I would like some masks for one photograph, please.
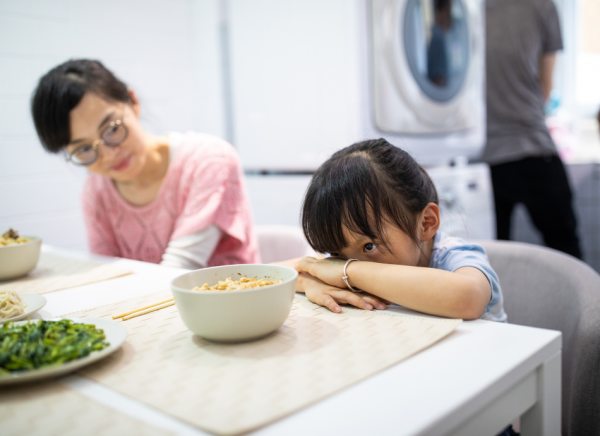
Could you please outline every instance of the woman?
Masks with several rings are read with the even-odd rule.
[[[71,60],[56,67],[41,78],[32,101],[32,113],[37,132],[44,148],[51,153],[64,153],[69,162],[86,167],[90,173],[84,187],[82,201],[90,248],[93,253],[122,257],[176,267],[193,269],[218,265],[259,262],[257,241],[252,224],[250,208],[237,155],[231,145],[213,136],[191,132],[156,136],[144,131],[139,122],[140,106],[135,93],[96,60]]]

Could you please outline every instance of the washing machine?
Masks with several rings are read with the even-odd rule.
[[[371,44],[371,92],[372,120],[374,129],[392,138],[402,138],[402,145],[431,162],[434,155],[462,155],[474,157],[480,153],[485,141],[485,76],[484,5],[483,0],[369,0]],[[428,148],[427,152],[423,153],[422,147]]]
[[[369,83],[366,98],[370,112],[362,117],[368,121],[367,137],[381,136],[407,151],[426,167],[438,191],[441,203],[443,229],[446,233],[470,239],[492,239],[495,233],[493,200],[489,170],[485,164],[466,164],[469,160],[478,158],[485,144],[486,134],[485,90],[485,0],[366,0],[368,45],[364,49],[368,56],[363,62],[370,67],[364,83]]]

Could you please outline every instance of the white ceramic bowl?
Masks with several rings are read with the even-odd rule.
[[[0,246],[0,281],[14,279],[25,275],[35,268],[39,259],[42,239],[38,237],[28,236],[23,236],[30,240],[28,242],[4,246]]]
[[[293,301],[298,274],[294,269],[275,265],[251,264],[247,265],[233,265],[208,268],[187,273],[172,280],[171,287],[178,311],[183,321],[190,331],[206,339],[221,342],[237,342],[253,340],[265,336],[279,328],[289,315]],[[235,280],[245,276],[251,278],[267,278],[271,280],[284,279],[281,283],[253,289],[227,292],[212,292],[192,291],[194,287],[207,283],[211,286],[229,277]]]

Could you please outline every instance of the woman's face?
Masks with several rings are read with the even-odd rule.
[[[87,169],[95,173],[107,176],[116,181],[124,182],[134,180],[142,171],[145,165],[147,156],[143,139],[144,133],[138,121],[139,105],[132,91],[133,104],[108,101],[89,91],[83,97],[80,102],[70,113],[70,121],[71,141],[66,148],[66,152],[70,154],[82,145],[90,145],[99,138],[102,131],[113,121],[121,120],[128,130],[127,138],[120,145],[113,147],[98,142],[98,159],[92,164],[87,166]]]

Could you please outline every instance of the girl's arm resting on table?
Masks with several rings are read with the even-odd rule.
[[[454,318],[471,319],[480,318],[491,298],[491,287],[487,278],[480,270],[472,267],[465,267],[452,272],[432,268],[382,264],[370,262],[352,262],[347,269],[351,285],[406,307],[426,313]]]
[[[347,268],[347,272],[351,286],[365,291],[378,297],[421,312],[453,318],[474,319],[480,318],[491,298],[491,287],[486,275],[475,267],[464,267],[452,272],[423,267],[416,267],[360,261],[350,263]],[[296,265],[296,269],[306,272],[333,286],[345,286],[342,278],[344,261],[331,260],[320,261],[310,258],[304,258]]]
[[[307,273],[301,272],[300,271],[296,287],[296,292],[304,293],[310,301],[325,307],[338,314],[342,310],[339,304],[350,304],[365,310],[372,310],[374,307],[381,310],[385,309],[387,302],[366,293],[357,294],[349,291],[346,287],[342,288],[329,285]],[[272,264],[294,268],[296,264],[304,258],[297,258]]]
[[[222,236],[222,232],[216,225],[212,225],[205,229],[205,230],[170,241],[162,257],[161,265],[194,270],[206,267]]]
[[[328,308],[333,312],[340,313],[342,310],[339,304],[349,304],[367,310],[377,309],[384,310],[388,302],[367,293],[355,293],[350,291],[346,288],[341,288],[329,285],[321,280],[305,272],[299,273],[296,289],[297,292],[305,293],[306,297],[312,302]]]

